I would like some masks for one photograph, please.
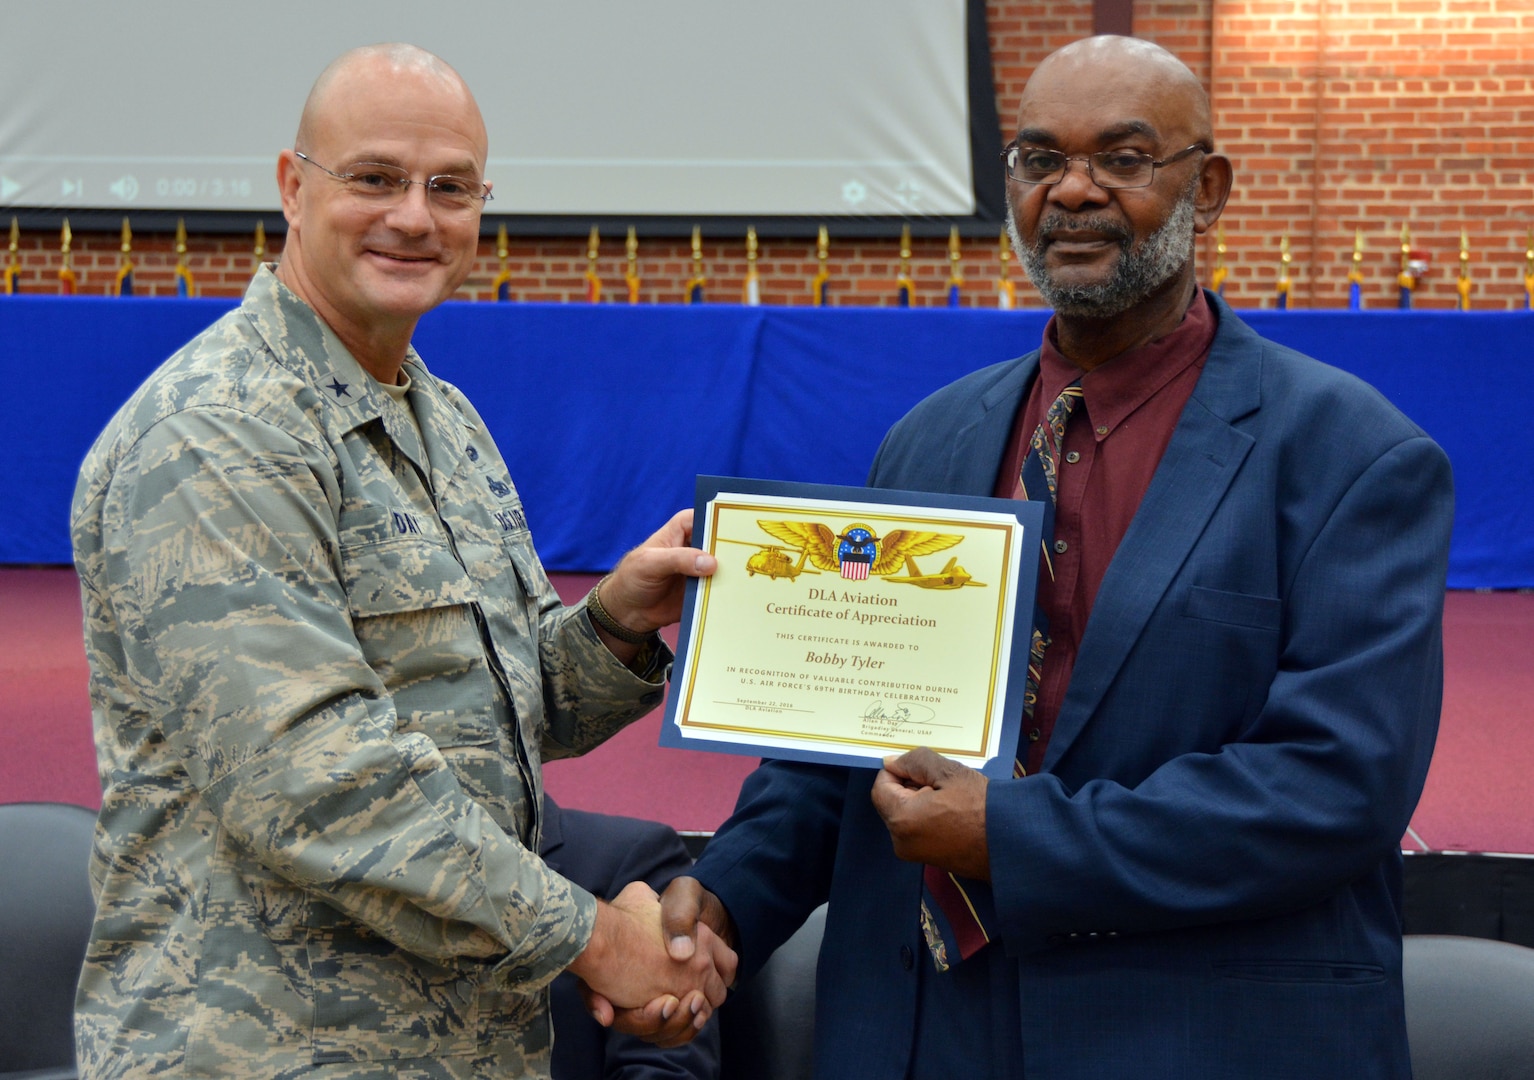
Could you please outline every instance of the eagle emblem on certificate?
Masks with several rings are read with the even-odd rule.
[[[983,586],[982,582],[974,582],[954,557],[939,574],[924,574],[917,565],[914,558],[953,548],[964,540],[963,534],[903,529],[894,529],[881,537],[869,526],[860,522],[851,523],[837,531],[820,522],[760,520],[756,522],[762,530],[791,549],[799,549],[801,566],[805,560],[819,570],[838,573],[845,580],[866,580],[871,576],[883,577],[892,582],[910,584],[929,589],[956,589],[966,585]]]

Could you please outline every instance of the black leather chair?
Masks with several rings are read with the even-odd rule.
[[[95,820],[94,812],[78,806],[52,803],[0,804],[0,1080],[72,1080],[76,1076],[73,1037],[74,996],[94,914],[87,871]]]
[[[823,906],[813,911],[801,928],[775,952],[758,974],[739,988],[720,1010],[722,1076],[728,1080],[809,1080],[812,1076],[816,969],[827,909]]]
[[[1403,966],[1408,1032],[1415,1080],[1526,1080],[1534,1076],[1534,949],[1502,941],[1443,935],[1406,935]]]

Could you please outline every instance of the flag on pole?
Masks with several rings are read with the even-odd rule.
[[[190,270],[187,259],[187,236],[183,219],[178,219],[176,238],[177,263],[175,269],[177,295],[184,298],[196,296],[195,280]]]
[[[19,221],[14,215],[11,220],[7,263],[0,275],[0,295],[16,295],[19,291],[19,277],[21,268],[19,258]]]
[[[1458,310],[1467,311],[1471,310],[1470,297],[1472,282],[1468,267],[1470,258],[1467,230],[1462,226],[1459,257],[1460,264],[1459,273],[1456,283],[1456,288],[1458,295]]]
[[[827,306],[827,293],[830,275],[828,269],[829,243],[828,232],[825,226],[820,226],[818,231],[816,255],[819,269],[810,284],[813,306],[822,307]]]
[[[700,226],[694,226],[691,241],[693,274],[684,287],[685,302],[689,304],[700,304],[704,302],[704,289],[707,281],[704,273]]]
[[[490,284],[494,301],[505,302],[511,299],[510,285],[512,276],[509,266],[509,244],[506,226],[503,222],[498,228],[497,239],[497,254],[499,261],[499,272]]]
[[[1411,272],[1412,266],[1409,229],[1403,222],[1400,235],[1400,269],[1398,275],[1398,307],[1403,310],[1412,308],[1413,292],[1417,283],[1416,276]]]
[[[124,217],[121,228],[120,260],[114,283],[114,295],[120,297],[133,295],[134,288],[133,279],[134,264],[131,258],[131,243],[132,237],[129,219]]]
[[[1284,235],[1281,239],[1281,267],[1280,276],[1276,286],[1276,309],[1284,310],[1289,307],[1291,284],[1289,273],[1291,258],[1288,235]]]
[[[759,280],[756,266],[758,255],[758,241],[754,226],[748,226],[747,239],[747,270],[743,288],[743,304],[747,306],[759,306],[761,302]]]
[[[1225,256],[1227,250],[1222,223],[1217,228],[1215,265],[1212,272],[1211,283],[1211,289],[1218,295],[1222,296],[1228,273],[1228,269],[1225,264]]]
[[[627,233],[626,244],[626,260],[625,281],[628,293],[629,304],[638,304],[640,297],[641,280],[638,268],[638,247],[637,234],[634,227],[630,226]]]
[[[950,274],[947,292],[947,307],[956,308],[961,306],[961,293],[964,282],[961,271],[961,255],[959,231],[956,226],[951,226],[949,241]]]
[[[914,282],[909,275],[909,267],[911,255],[911,242],[909,225],[904,225],[902,229],[900,244],[900,261],[897,279],[897,307],[911,307],[914,295]]]
[[[1363,241],[1361,229],[1356,229],[1354,248],[1352,256],[1352,266],[1348,275],[1349,287],[1349,301],[1348,306],[1350,310],[1361,310],[1361,289],[1363,281],[1363,275],[1361,269]]]
[[[62,264],[57,273],[59,281],[59,294],[66,296],[75,295],[78,278],[72,266],[71,251],[72,234],[68,219],[64,218],[61,230],[61,248]]]
[[[1004,228],[1000,231],[998,245],[998,257],[1000,266],[996,283],[997,301],[998,310],[1011,310],[1016,306],[1015,285],[1009,277],[1009,263],[1011,256],[1008,231]]]
[[[598,226],[593,223],[588,236],[588,248],[587,253],[588,267],[584,275],[586,286],[586,301],[590,303],[600,303],[602,288],[600,277],[597,271],[599,252],[600,238]]]
[[[1534,310],[1534,227],[1530,227],[1526,241],[1526,262],[1524,278],[1524,283],[1526,298],[1526,310]],[[13,236],[14,234],[14,220],[13,222]]]

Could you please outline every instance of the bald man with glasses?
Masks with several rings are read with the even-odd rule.
[[[507,467],[472,404],[428,370],[410,343],[418,319],[461,286],[474,261],[487,182],[485,128],[469,88],[440,58],[410,46],[388,44],[346,53],[320,75],[276,171],[289,230],[280,265],[260,269],[240,306],[167,360],[113,419],[84,461],[71,514],[104,795],[91,871],[99,907],[76,1001],[77,1052],[82,1077],[547,1077],[551,1042],[546,986],[565,969],[626,1007],[654,1003],[676,1039],[701,1027],[733,976],[734,955],[715,939],[685,961],[666,955],[655,894],[640,882],[606,903],[540,861],[542,759],[585,752],[660,701],[671,655],[655,631],[678,618],[684,577],[712,573],[713,561],[689,546],[690,510],[674,517],[574,607],[563,606],[540,565]]]

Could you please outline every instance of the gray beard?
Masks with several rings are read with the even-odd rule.
[[[1007,219],[1008,235],[1025,271],[1047,304],[1056,312],[1070,316],[1090,318],[1109,318],[1122,314],[1151,295],[1177,273],[1192,258],[1196,189],[1196,177],[1162,226],[1135,247],[1132,234],[1117,221],[1093,217],[1075,218],[1054,210],[1041,219],[1036,245],[1026,245],[1021,241],[1010,206]],[[1052,231],[1067,226],[1089,229],[1118,240],[1122,254],[1109,280],[1089,285],[1059,285],[1052,280],[1044,258]]]

